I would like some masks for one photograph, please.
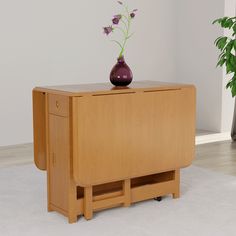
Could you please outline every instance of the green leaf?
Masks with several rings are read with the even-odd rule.
[[[221,23],[223,19],[224,18],[219,18],[215,20],[211,23],[213,24],[217,23],[221,24]]]
[[[236,95],[236,83],[233,82],[233,86],[231,87],[232,97],[235,97]]]
[[[224,27],[227,28],[232,29],[230,28],[234,25],[234,21],[230,18],[229,19],[228,18],[224,24]]]
[[[226,28],[227,28],[227,23],[228,17],[223,17],[221,20],[220,25],[221,23],[221,27]]]
[[[229,74],[233,73],[234,71],[234,69],[230,62],[231,61],[227,61],[227,59],[225,63],[226,63],[226,73]]]
[[[220,59],[217,64],[217,68],[219,65],[221,67],[225,64],[226,60],[227,59],[222,58],[224,59]]]
[[[218,57],[217,67],[218,66],[222,67],[225,65],[227,74],[232,74],[232,78],[229,81],[226,86],[226,89],[230,89],[233,97],[236,97],[236,45],[236,38],[235,40],[236,32],[236,16],[232,17],[225,17],[214,20],[212,24],[214,24],[218,23],[222,28],[226,28],[230,30],[232,29],[232,31],[230,31],[231,35],[231,37],[227,37],[223,36],[217,38],[214,42],[217,48],[221,51]]]
[[[219,23],[221,22],[221,18],[217,19],[212,22],[212,24]]]
[[[234,40],[232,40],[229,42],[228,43],[225,48],[226,52],[226,56],[229,60],[229,55],[230,55],[234,45]]]
[[[232,97],[235,97],[236,95],[236,76],[234,75],[231,80],[227,83],[226,87],[227,89],[230,88],[231,89]]]
[[[230,56],[230,62],[234,69],[235,72],[236,70],[236,56],[232,54]]]
[[[234,24],[233,29],[235,35],[236,32],[236,24]]]
[[[233,44],[234,49],[236,52],[236,40],[232,40],[234,41]]]
[[[216,43],[216,46],[221,50],[223,50],[226,45],[227,41],[227,37],[223,37],[219,39],[218,39]]]
[[[232,73],[236,73],[236,65],[235,56],[231,54],[229,62],[230,72]]]
[[[214,42],[215,46],[218,41],[219,40],[224,37],[221,36],[217,38],[216,39]]]
[[[225,58],[226,55],[224,50],[223,53],[222,51],[218,57],[219,60]]]
[[[231,80],[227,83],[226,88],[226,89],[231,88],[233,85],[232,80]]]

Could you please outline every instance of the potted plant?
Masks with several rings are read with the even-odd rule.
[[[227,74],[231,75],[229,80],[226,86],[226,88],[231,90],[232,96],[232,97],[236,97],[236,53],[235,55],[236,49],[236,17],[225,17],[217,19],[212,23],[215,24],[219,24],[221,28],[228,29],[230,33],[230,36],[222,36],[218,37],[215,41],[215,44],[220,51],[220,54],[219,54],[217,66],[221,67],[225,66],[226,70],[226,74]],[[235,103],[234,114],[232,126],[231,135],[233,141],[236,141],[236,101]]]
[[[131,24],[136,15],[137,9],[130,11],[127,5],[120,1],[117,1],[119,5],[121,5],[122,9],[119,14],[116,14],[111,21],[111,25],[103,28],[103,30],[104,34],[108,36],[109,35],[116,31],[120,32],[122,36],[122,40],[121,41],[112,39],[111,41],[117,44],[120,49],[120,51],[119,55],[117,59],[117,63],[112,69],[110,75],[110,80],[113,85],[118,86],[125,86],[129,85],[132,81],[133,77],[132,71],[126,63],[124,57],[125,48],[127,44],[127,41],[131,38],[133,34],[130,32],[131,28]]]

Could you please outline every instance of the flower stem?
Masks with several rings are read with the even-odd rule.
[[[128,17],[122,14],[120,15],[125,18],[127,21],[128,24],[129,19],[127,18]]]
[[[121,43],[115,40],[110,40],[111,42],[115,42],[118,46],[119,44],[119,46],[121,49],[122,51],[122,47]]]
[[[127,32],[128,28],[127,24],[128,22],[127,23],[123,20],[121,18],[121,21],[124,25]]]
[[[127,41],[129,38],[130,25],[131,21],[131,17],[129,16],[129,12],[126,6],[125,8],[127,12],[128,17],[126,17],[128,20],[128,24],[126,33],[123,44],[121,51],[119,55],[119,59],[120,58],[123,56],[125,48]]]
[[[117,29],[121,31],[126,38],[126,34],[125,30],[121,29],[123,28],[118,27],[114,27],[112,28]]]

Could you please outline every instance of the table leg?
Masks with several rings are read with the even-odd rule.
[[[93,215],[93,204],[92,206],[93,201],[93,197],[92,186],[88,186],[90,187],[85,187],[84,190],[84,218],[85,216],[86,220],[88,220],[92,219]]]
[[[129,207],[131,204],[131,183],[130,179],[126,179],[128,180],[124,180],[123,183],[123,187],[124,201],[124,205],[125,207]]]
[[[176,184],[175,188],[175,192],[173,192],[173,195],[172,193],[174,199],[179,198],[180,196],[180,170],[178,169],[179,170],[175,170],[174,174],[175,186]]]

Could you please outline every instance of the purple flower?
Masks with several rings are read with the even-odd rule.
[[[120,15],[115,15],[113,19],[112,20],[113,24],[117,25],[118,24],[119,24],[120,19],[121,21],[122,16]]]
[[[133,11],[130,15],[131,18],[134,18],[135,17],[135,13]]]
[[[113,30],[112,26],[110,26],[102,28],[104,29],[104,33],[107,35],[109,35]]]
[[[120,1],[116,1],[121,5],[124,4]]]

